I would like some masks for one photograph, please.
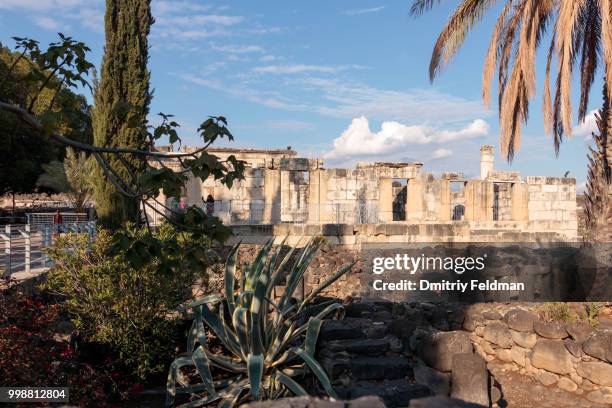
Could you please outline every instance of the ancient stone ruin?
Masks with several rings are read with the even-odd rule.
[[[235,230],[242,236],[261,235],[261,230],[250,226],[276,226],[266,234],[297,236],[312,235],[346,236],[343,244],[351,245],[354,235],[362,242],[387,240],[391,242],[458,241],[516,241],[541,240],[574,241],[578,238],[578,222],[576,202],[576,183],[574,178],[552,177],[521,177],[520,173],[494,170],[493,146],[482,146],[480,150],[480,179],[467,179],[460,173],[444,173],[439,177],[421,171],[423,163],[358,163],[354,169],[326,168],[320,159],[300,158],[294,150],[209,149],[222,160],[232,154],[247,163],[245,178],[229,189],[211,178],[203,182],[191,176],[181,200],[166,199],[168,207],[195,205],[204,207],[209,194],[214,201],[214,214],[222,219],[225,224],[247,227]],[[355,230],[330,233],[320,226],[333,225],[353,226]],[[169,165],[180,168],[178,161],[167,159]]]

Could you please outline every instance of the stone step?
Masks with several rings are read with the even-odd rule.
[[[346,340],[333,340],[324,342],[320,345],[319,349],[321,353],[325,354],[341,352],[346,352],[350,354],[371,355],[379,355],[383,354],[389,350],[390,345],[387,339],[350,339]]]
[[[426,397],[432,395],[430,389],[423,385],[410,383],[404,380],[393,380],[389,381],[379,382],[359,381],[347,387],[337,387],[336,390],[340,398],[347,399],[354,399],[369,395],[375,395],[381,397],[388,408],[405,407],[409,406],[411,400]]]
[[[376,380],[413,378],[413,370],[412,363],[407,359],[400,355],[370,356],[364,356],[360,355],[351,357],[345,352],[333,353],[320,357],[321,364],[327,373],[331,381],[335,383],[344,381],[348,378],[355,380]]]
[[[372,326],[372,322],[368,319],[354,318],[347,318],[342,320],[325,320],[322,325],[319,337],[320,341],[339,340],[358,339],[366,337],[368,327]]]
[[[361,356],[349,359],[349,370],[352,378],[358,380],[371,380],[394,379],[409,377],[413,375],[412,365],[409,360],[401,356],[393,356],[363,357]]]

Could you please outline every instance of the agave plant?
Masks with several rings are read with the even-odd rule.
[[[166,406],[173,406],[177,392],[191,394],[191,401],[180,407],[197,407],[217,403],[219,407],[231,407],[248,400],[274,399],[290,395],[307,395],[306,391],[294,378],[311,372],[330,397],[336,397],[328,376],[313,356],[323,318],[335,312],[341,312],[343,306],[335,300],[326,300],[315,304],[313,300],[326,288],[351,269],[354,263],[338,271],[301,300],[293,296],[303,278],[306,270],[319,249],[320,241],[312,240],[297,253],[296,261],[289,267],[289,261],[297,248],[291,248],[285,256],[281,257],[282,244],[272,252],[273,238],[262,247],[253,263],[242,268],[239,282],[235,281],[236,261],[240,243],[232,248],[225,265],[224,279],[225,283],[224,296],[208,296],[185,306],[193,311],[194,318],[187,341],[187,353],[177,358],[171,365],[168,376]],[[214,353],[207,347],[206,334],[207,329],[212,331],[227,351],[227,355]],[[274,288],[284,281],[286,290],[275,303],[272,299]],[[182,370],[185,366],[195,368],[198,383],[194,384]],[[213,367],[224,375],[214,378],[211,371]]]

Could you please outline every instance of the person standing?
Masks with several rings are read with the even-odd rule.
[[[214,205],[215,201],[213,197],[209,194],[207,197],[206,202],[206,212],[208,216],[212,216],[214,212]]]
[[[63,223],[63,218],[61,214],[59,209],[57,209],[53,217],[53,233],[56,238],[61,232],[61,226]]]

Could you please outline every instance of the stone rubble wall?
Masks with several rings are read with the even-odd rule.
[[[585,396],[591,402],[601,404],[612,404],[612,319],[594,327],[585,321],[567,322],[545,322],[539,318],[538,314],[528,308],[515,307],[511,305],[494,306],[478,305],[466,314],[463,329],[467,331],[477,353],[488,362],[497,360],[505,363],[509,369],[535,379],[546,386],[555,386],[566,391]]]
[[[476,245],[458,246],[451,248],[434,244],[429,244],[401,249],[395,247],[370,247],[357,250],[348,250],[342,246],[332,245],[323,245],[311,263],[304,276],[304,292],[308,293],[341,269],[356,260],[354,267],[335,283],[324,290],[322,295],[345,299],[353,297],[384,299],[394,301],[428,301],[437,300],[473,302],[512,300],[535,300],[584,299],[588,294],[595,295],[600,299],[607,299],[611,290],[607,273],[610,264],[600,266],[596,273],[604,272],[601,291],[578,285],[578,264],[582,265],[588,262],[577,259],[583,254],[577,246],[560,246],[516,245],[503,247],[484,244]],[[511,291],[502,292],[494,291],[483,291],[462,294],[456,291],[450,291],[439,295],[434,292],[388,291],[375,291],[372,286],[373,279],[382,279],[389,281],[424,279],[437,282],[443,279],[454,281],[459,277],[452,271],[439,272],[435,271],[411,275],[403,271],[389,271],[382,275],[373,274],[373,257],[393,257],[401,252],[415,256],[426,255],[454,256],[480,256],[486,254],[490,260],[483,272],[473,276],[464,272],[465,279],[493,279],[503,282],[525,282],[525,290],[521,292]],[[254,260],[261,246],[242,243],[239,252],[239,265]],[[229,246],[218,250],[223,258],[229,250]],[[580,268],[581,273],[586,276],[584,271]]]
[[[547,323],[540,320],[537,312],[541,304],[485,304],[465,305],[454,303],[355,301],[346,304],[344,319],[325,321],[321,330],[317,355],[341,398],[351,399],[366,395],[379,395],[389,407],[408,406],[411,401],[429,395],[448,396],[484,406],[503,407],[504,390],[518,385],[509,383],[495,369],[501,365],[506,370],[518,372],[548,387],[556,387],[572,394],[577,406],[600,406],[612,404],[612,321],[609,316],[595,328],[583,322],[565,323]]]

